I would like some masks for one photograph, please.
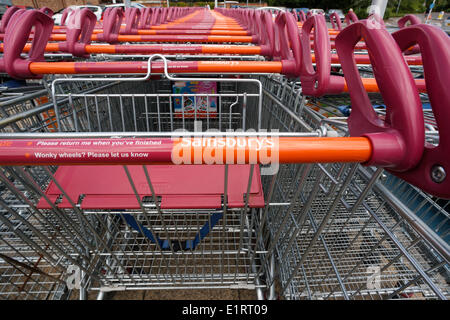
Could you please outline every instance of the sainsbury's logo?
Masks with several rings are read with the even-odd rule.
[[[253,164],[264,165],[261,169],[261,174],[268,175],[273,175],[278,171],[279,163],[279,140],[278,136],[270,135],[259,135],[253,130],[247,135],[241,131],[239,135],[229,135],[224,137],[217,133],[217,136],[190,137],[185,134],[181,137],[177,137],[173,138],[174,144],[172,151],[171,157],[173,164]]]

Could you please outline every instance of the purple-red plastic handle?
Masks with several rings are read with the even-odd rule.
[[[304,12],[305,11],[301,11],[298,13],[299,17],[299,21],[302,22],[306,21],[307,18]]]
[[[152,27],[153,26],[158,25],[158,23],[160,12],[160,8],[152,8],[151,21],[150,23]]]
[[[60,50],[62,51],[69,52],[78,57],[88,57],[85,49],[86,45],[90,44],[92,35],[97,21],[97,17],[92,11],[87,8],[82,9],[78,8],[70,15],[67,25],[66,36],[66,41],[60,44]]]
[[[139,24],[139,28],[142,29],[149,29],[151,26],[151,20],[152,8],[147,7],[142,9],[142,13],[141,18]]]
[[[332,25],[332,28],[336,30],[342,30],[342,25],[341,20],[337,12],[333,12],[330,16],[330,20]]]
[[[360,20],[358,18],[357,15],[353,12],[355,11],[350,10],[347,14],[345,18],[345,23],[346,21],[347,26]]]
[[[373,28],[373,21],[361,20],[349,26],[339,33],[336,39],[336,47],[350,94],[352,109],[351,114],[348,120],[348,125],[351,136],[365,136],[370,140],[373,150],[371,159],[365,164],[385,167],[395,172],[404,172],[413,168],[420,162],[424,148],[424,121],[421,103],[416,85],[400,49],[394,39],[385,28]],[[355,45],[364,38],[377,84],[386,106],[386,115],[385,120],[380,119],[375,112],[362,82],[354,56]]]
[[[119,33],[124,15],[122,8],[118,7],[113,7],[107,9],[104,14],[103,19],[103,33],[98,34],[97,37],[99,41],[104,41],[110,43],[117,43]]]
[[[70,13],[70,12],[74,11],[73,7],[70,7],[70,6],[65,9],[64,10],[61,18],[60,25],[62,26],[66,24],[66,21]]]
[[[161,8],[156,8],[154,11],[154,23],[153,21],[152,25],[156,25],[156,26],[161,24],[162,22],[163,9]]]
[[[302,86],[302,93],[307,96],[322,96],[329,93],[341,93],[345,84],[344,77],[330,76],[331,68],[331,45],[328,33],[328,29],[324,15],[313,15],[304,22],[301,31],[300,36],[302,56],[300,78]],[[314,29],[314,49],[316,68],[313,67],[311,50],[310,33]]]
[[[11,18],[16,11],[21,10],[25,10],[20,8],[16,6],[10,6],[5,12],[2,17],[0,25],[0,33],[5,33],[7,26]]]
[[[409,14],[408,14],[398,20],[398,27],[401,29],[405,27],[408,22],[412,25],[421,24],[421,20],[417,16]]]
[[[134,34],[138,34],[139,23],[141,16],[141,11],[137,8],[128,8],[125,12],[125,28],[123,33],[129,35]]]
[[[52,17],[54,13],[53,10],[47,7],[43,7],[38,10],[44,13],[50,17]]]
[[[274,24],[272,16],[269,12],[265,11],[255,11],[251,21],[250,22],[250,27],[255,25],[255,29],[251,31],[258,37],[258,43],[261,48],[261,56],[271,57],[273,56],[274,46],[274,37],[275,39],[274,30]]]
[[[401,29],[407,27],[407,22],[411,23],[408,25],[412,25],[421,24],[421,21],[417,16],[413,15],[405,15],[405,16],[398,20],[398,27]],[[413,46],[405,49],[404,52],[405,55],[411,55],[420,53],[420,49],[418,45]]]
[[[299,35],[299,29],[294,18],[291,14],[283,13],[279,13],[275,20],[275,35],[274,44],[274,56],[282,61],[282,73],[289,77],[298,77],[300,72],[301,60],[301,51]]]
[[[407,172],[396,174],[397,176],[434,195],[440,197],[450,199],[450,92],[447,87],[450,83],[450,40],[443,30],[426,24],[417,24],[400,30],[392,34],[402,51],[416,44],[420,47],[422,58],[427,91],[428,95],[439,132],[439,143],[437,147],[427,143],[425,146],[422,158],[418,165],[413,169]],[[438,174],[439,179],[433,178],[433,174]]]
[[[4,61],[6,72],[12,77],[17,79],[38,77],[29,71],[29,63],[37,61],[43,61],[45,49],[53,29],[53,19],[44,13],[37,10],[25,10],[23,11],[17,11],[13,16],[6,30],[4,41]],[[21,58],[22,52],[30,36],[33,26],[34,28],[34,36],[31,44],[31,48],[28,54],[28,58]]]
[[[11,24],[15,23],[16,20],[19,19],[26,10],[24,9],[19,9],[19,7],[15,7],[14,10],[10,10],[8,13],[8,16],[5,17],[6,13],[3,17],[2,21],[2,25],[5,27],[4,32],[4,38],[6,38],[6,33],[7,27]],[[3,57],[1,58],[0,59],[0,72],[4,73],[6,72],[5,61],[4,57]]]

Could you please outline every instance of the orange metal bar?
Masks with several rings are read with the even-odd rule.
[[[362,82],[366,91],[369,92],[379,92],[379,89],[375,78],[361,78]],[[414,79],[417,88],[419,92],[424,93],[426,93],[426,86],[425,79]],[[344,92],[348,92],[348,87],[346,83],[344,87]]]
[[[176,36],[167,35],[166,37],[168,38],[167,42],[178,41],[201,42],[230,42],[251,43],[253,39],[252,36],[201,36],[197,39],[195,35],[188,35]],[[118,42],[140,42],[144,41],[155,42],[165,42],[164,36],[158,36],[161,38],[155,39],[145,39],[145,36],[139,35],[118,35]],[[64,34],[52,34],[49,41],[66,41],[66,35]],[[92,41],[98,41],[98,37],[97,34],[93,34],[91,38]],[[178,37],[178,39],[175,38]]]
[[[207,163],[205,158],[210,155],[224,163],[230,163],[230,159],[234,164],[245,159],[245,163],[259,163],[264,162],[264,158],[269,159],[279,163],[315,163],[352,162],[363,163],[368,161],[372,154],[372,147],[369,139],[362,137],[353,137],[333,138],[323,137],[319,138],[305,137],[301,138],[295,137],[263,138],[232,138],[194,138],[174,139],[174,148],[176,155],[182,157],[184,152],[188,152],[187,160],[195,164],[194,160],[200,155],[203,163]],[[219,139],[223,142],[227,140],[236,140],[235,147],[220,146]],[[278,161],[276,161],[276,152],[278,155]],[[259,139],[259,143],[255,142]]]
[[[91,74],[114,73],[147,73],[146,62],[97,62],[32,62],[29,66],[30,71],[36,75],[43,74],[74,74],[78,73]],[[170,73],[213,73],[282,73],[283,67],[282,62],[278,61],[195,61],[184,64],[181,62],[170,62],[168,68]],[[375,78],[361,78],[362,82],[367,92],[380,92]],[[414,79],[419,92],[426,92],[425,79]],[[156,63],[151,65],[154,72],[162,72],[162,63]],[[343,92],[348,92],[348,87],[346,82],[343,87]]]
[[[257,55],[261,53],[261,47],[257,46],[239,45],[202,45],[199,53],[208,54],[234,54],[253,55]],[[86,45],[86,52],[95,54],[106,53],[110,54],[121,53],[120,51],[121,45],[98,45],[95,44],[91,45]],[[128,45],[126,50],[126,54],[139,53],[145,52],[146,45]],[[420,56],[404,56],[405,59],[408,65],[422,65],[422,60]],[[371,64],[370,60],[368,55],[357,55],[353,55],[357,64]],[[59,52],[59,43],[48,43],[45,49],[46,52]],[[340,62],[337,54],[333,54],[331,62],[333,64],[339,64]],[[29,52],[32,43],[27,43],[24,48],[23,52]],[[3,52],[3,45],[1,42],[0,47],[0,52]],[[312,62],[315,63],[315,56],[313,53],[312,58]],[[172,50],[173,54],[178,52],[176,50]],[[158,51],[153,51],[151,52],[155,53]],[[134,46],[135,51],[132,50]]]
[[[158,163],[195,164],[258,164],[281,163],[364,163],[370,160],[373,151],[369,139],[362,137],[341,137],[337,138],[319,137],[201,137],[197,138],[185,138],[163,139],[166,143],[153,146],[139,147],[140,152],[145,150],[146,154],[145,158],[110,158],[106,160],[100,157],[92,157],[88,155],[81,160],[76,153],[94,150],[92,146],[79,143],[73,147],[49,146],[42,145],[45,139],[0,140],[0,165],[49,165],[62,164],[66,165],[121,164],[155,164],[152,159],[155,152],[159,154]],[[46,153],[51,152],[70,152],[75,150],[73,158],[68,157],[51,159],[45,158],[34,158],[35,151]],[[112,149],[108,147],[94,147],[103,152],[117,151],[120,147],[121,152],[130,152],[135,151],[137,147],[131,144]],[[85,139],[61,139],[71,141],[81,141]]]
[[[218,61],[198,61],[198,72],[218,73],[222,72],[241,73],[282,73],[282,63],[279,61]]]
[[[252,36],[208,36],[208,41],[213,42],[231,42],[235,43],[238,42],[247,43],[251,43],[253,39]]]
[[[198,30],[198,34],[202,34],[214,36],[216,35],[223,36],[248,36],[248,32],[244,31],[230,30],[217,30],[213,29],[211,30],[204,30],[206,32],[202,33],[201,31],[203,30]],[[138,30],[138,35],[160,35],[160,33],[158,33],[158,30]],[[192,29],[195,30],[195,28]]]
[[[34,74],[38,75],[43,74],[75,74],[75,63],[71,62],[57,62],[53,63],[47,62],[32,62],[29,66],[29,70]]]

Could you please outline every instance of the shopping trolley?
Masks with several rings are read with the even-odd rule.
[[[156,55],[147,59],[144,77],[64,77],[55,79],[51,84],[52,102],[44,107],[54,112],[51,129],[36,110],[18,113],[16,119],[2,122],[2,146],[8,151],[2,155],[3,174],[0,178],[6,187],[2,195],[9,213],[23,223],[12,234],[43,256],[35,259],[66,270],[67,287],[79,289],[82,297],[86,291],[101,291],[182,288],[236,288],[257,289],[258,298],[275,296],[275,287],[284,298],[388,298],[409,296],[445,298],[448,294],[447,278],[448,252],[444,244],[377,180],[383,171],[344,162],[367,162],[370,157],[370,144],[363,138],[323,138],[339,136],[346,123],[335,119],[325,119],[307,105],[302,86],[287,77],[243,72],[240,78],[208,76],[183,78],[169,74],[169,63],[165,57]],[[279,139],[281,165],[277,173],[255,164],[228,164],[211,166],[167,166],[175,142],[195,143],[198,136],[208,143],[208,136],[217,143],[225,136],[238,143],[240,137],[247,141],[256,136],[255,144],[268,137]],[[215,82],[215,93],[181,93],[175,90],[178,82]],[[157,59],[165,79],[152,79],[153,61]],[[316,145],[339,140],[321,154],[312,152]],[[205,100],[208,107],[213,100],[216,106],[199,111],[196,104]],[[12,231],[11,218],[4,218],[5,229]],[[253,133],[226,132],[239,129],[255,129]],[[280,133],[265,134],[261,129],[276,130]],[[38,262],[35,271],[46,274]],[[23,218],[27,213],[40,221]],[[182,107],[176,112],[177,97]],[[19,134],[12,124],[22,129]],[[20,293],[11,289],[9,295]]]
[[[379,169],[356,166],[330,165],[307,165],[297,171],[286,171],[285,175],[290,183],[279,184],[278,194],[274,193],[275,200],[280,198],[286,202],[286,208],[274,211],[271,218],[272,250],[278,256],[281,292],[289,299],[374,299],[397,298],[444,298],[448,296],[448,244],[445,238],[448,232],[448,200],[433,197]],[[291,111],[299,113],[312,130],[323,130],[323,126],[337,135],[348,135],[347,114],[343,114],[355,100],[350,101],[348,96],[322,96],[318,93],[294,83],[272,78],[269,89],[277,104],[293,106]],[[437,146],[436,123],[429,111],[424,108],[427,130],[426,141]],[[383,100],[378,94],[371,94],[371,103],[380,105]],[[383,117],[387,116],[384,104],[377,112]],[[304,92],[318,97],[298,98]],[[422,95],[423,105],[427,104],[429,96]],[[299,184],[290,186],[292,180]],[[291,199],[298,199],[294,204]]]
[[[271,238],[273,254],[277,256],[278,276],[274,280],[285,298],[292,299],[335,299],[440,298],[448,296],[448,245],[445,237],[449,230],[445,226],[448,222],[448,200],[433,197],[381,170],[354,165],[304,165],[293,171],[289,166],[280,168],[270,202],[285,204],[268,210]],[[271,98],[268,103],[271,109],[275,106],[291,106],[288,111],[296,114],[304,120],[303,130],[327,130],[334,135],[348,135],[346,116],[332,113],[339,101],[336,96],[304,100],[301,97],[301,86],[281,79],[265,79],[266,92]],[[281,116],[272,117],[267,122],[272,125]],[[371,101],[376,101],[382,97],[373,95]],[[426,216],[431,222],[417,218]],[[347,97],[341,96],[341,100],[349,102]],[[430,134],[428,141],[434,139]]]

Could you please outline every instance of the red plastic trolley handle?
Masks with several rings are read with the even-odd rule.
[[[331,46],[328,34],[327,24],[323,15],[313,15],[306,20],[302,27],[300,35],[302,56],[300,78],[302,86],[302,94],[309,96],[321,96],[328,93],[342,93],[343,89],[345,85],[345,81],[343,77],[335,76],[330,76],[331,68]],[[316,68],[313,67],[311,49],[310,34],[314,28],[314,48]]]
[[[418,165],[413,169],[407,172],[395,174],[405,180],[434,195],[445,198],[450,198],[450,107],[449,109],[450,94],[448,87],[450,79],[450,41],[444,31],[433,26],[422,24],[417,24],[400,30],[392,34],[392,35],[402,50],[417,44],[420,48],[422,58],[427,89],[428,94],[436,122],[439,132],[439,146],[434,146],[427,143],[425,146],[422,158]]]
[[[54,13],[53,10],[47,7],[43,7],[38,10],[49,16],[50,17],[52,17]]]
[[[330,19],[332,26],[333,29],[341,31],[342,29],[342,25],[341,20],[337,12],[334,12],[330,15]]]
[[[74,11],[74,8],[70,6],[68,7],[64,10],[62,15],[61,18],[60,25],[62,26],[66,24],[66,21],[72,11]]]
[[[110,43],[118,43],[118,37],[124,15],[122,8],[118,7],[113,7],[107,9],[104,14],[103,21],[103,33],[97,34],[98,41],[102,41]]]
[[[306,21],[307,18],[304,12],[305,11],[301,11],[298,13],[299,19],[299,21],[302,22]]]
[[[398,27],[401,29],[407,27],[407,26],[408,21],[410,26],[411,25],[421,24],[421,21],[417,16],[413,15],[405,15],[405,16],[398,20]],[[413,46],[405,49],[404,52],[405,55],[411,55],[420,53],[420,49],[418,45]]]
[[[87,8],[81,9],[77,7],[70,16],[67,24],[66,37],[66,41],[60,44],[59,47],[60,51],[69,52],[73,55],[79,57],[87,57],[86,49],[86,45],[91,44],[91,37],[96,24],[97,19],[95,15],[92,11]]]
[[[406,15],[400,19],[399,19],[397,24],[400,29],[404,28],[408,22],[412,25],[421,24],[421,21],[417,16],[409,14],[407,15]]]
[[[156,12],[155,21],[154,25],[159,25],[163,24],[163,18],[164,12],[163,8],[157,8],[155,12]]]
[[[160,23],[163,24],[165,24],[167,21],[168,12],[168,8],[162,8],[162,14]]]
[[[39,77],[29,71],[30,62],[43,61],[44,57],[45,48],[52,32],[53,26],[53,19],[41,11],[35,10],[25,10],[23,11],[18,11],[13,15],[5,33],[4,44],[4,66],[6,71],[11,77],[18,78],[34,78]],[[21,54],[27,42],[33,27],[35,28],[35,34],[31,44],[31,48],[27,58],[22,58]]]
[[[128,8],[125,12],[125,25],[124,34],[138,34],[139,23],[140,21],[141,15],[141,11],[137,8]]]
[[[168,14],[167,12],[166,21],[169,22],[172,20],[173,14],[173,7],[169,7],[168,9],[167,7]]]
[[[292,15],[284,13],[279,13],[275,20],[274,47],[274,60],[277,59],[282,61],[282,73],[289,77],[298,77],[300,72],[301,60],[301,51],[300,42],[298,34],[299,30],[297,23]]]
[[[146,7],[147,8],[143,8],[142,11],[141,18],[139,24],[139,29],[150,29],[151,26],[151,22],[152,8]]]
[[[151,17],[151,23],[150,21],[151,26],[155,26],[158,25],[158,21],[159,17],[161,11],[160,8],[153,8],[152,11],[153,9]]]
[[[248,30],[252,35],[256,35],[258,42],[258,44],[261,39],[260,28],[260,23],[256,22],[260,17],[260,11],[259,11],[253,10],[255,11],[245,11],[241,17],[239,18],[241,19],[236,19],[237,22],[241,24],[245,24]]]
[[[347,14],[345,18],[345,23],[346,21],[347,26],[360,20],[358,18],[357,15],[353,12],[355,11],[350,10]]]
[[[352,107],[352,111],[348,121],[348,125],[351,136],[365,136],[370,140],[373,150],[372,158],[365,164],[385,167],[395,172],[404,172],[413,168],[418,164],[423,154],[425,129],[421,103],[415,82],[398,46],[393,38],[385,28],[372,28],[373,21],[365,20],[354,23],[341,31],[336,40],[336,47],[349,90]],[[384,121],[378,117],[373,108],[359,74],[354,57],[355,45],[363,38],[365,40],[376,80],[386,106],[386,117]]]
[[[2,17],[0,25],[0,33],[5,33],[7,26],[11,18],[14,14],[16,12],[19,10],[25,10],[20,8],[16,6],[10,6],[5,12]]]
[[[258,38],[257,41],[261,49],[260,53],[262,56],[271,57],[273,56],[274,46],[274,37],[275,39],[274,30],[274,24],[272,16],[269,12],[265,11],[255,11],[253,16],[250,21],[250,27],[254,26],[254,29],[250,29],[252,33]]]
[[[10,25],[14,24],[16,20],[21,18],[20,17],[27,11],[24,9],[20,9],[16,7],[18,9],[14,10],[10,10],[7,17],[5,18],[6,12],[2,20],[2,25],[6,26],[5,29],[5,34],[7,29],[8,31]],[[5,58],[5,56],[2,57],[4,58],[0,58],[0,72],[4,73],[7,72],[6,66],[7,64]],[[4,39],[3,43],[3,47],[5,47],[6,43],[6,33]],[[2,51],[5,52],[5,49]]]

